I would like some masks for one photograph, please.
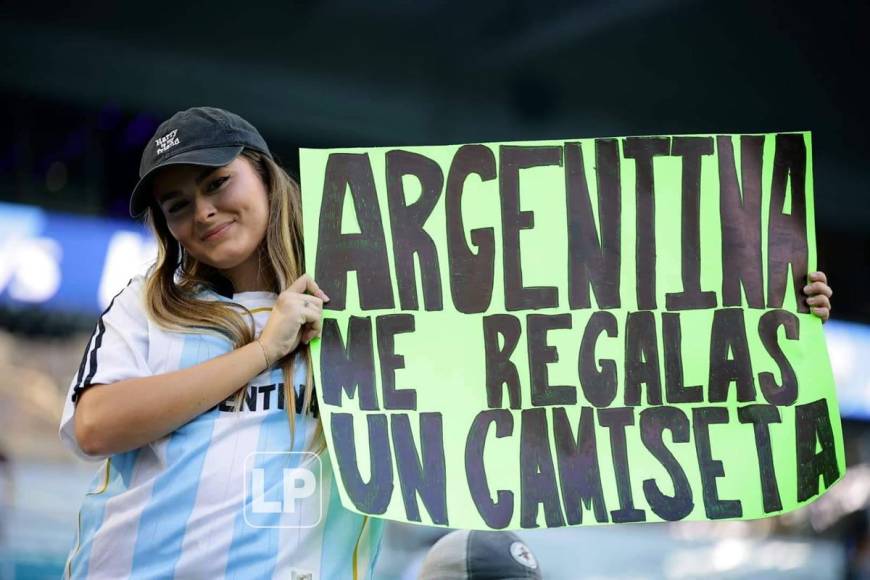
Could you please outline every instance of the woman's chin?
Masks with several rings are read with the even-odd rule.
[[[235,269],[245,261],[246,256],[228,255],[221,255],[217,256],[202,257],[201,261],[206,264],[222,272]]]
[[[204,264],[223,272],[234,270],[247,265],[253,267],[255,274],[257,261],[256,257],[257,253],[255,246],[246,239],[229,239],[214,247],[202,247],[197,249],[201,252],[192,253],[193,257]],[[247,266],[244,270],[248,271]]]

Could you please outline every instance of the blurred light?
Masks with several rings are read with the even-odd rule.
[[[8,294],[14,300],[30,303],[41,303],[50,300],[58,291],[61,279],[59,265],[62,253],[60,246],[54,240],[43,238],[37,238],[24,241],[17,246],[13,266],[14,274],[9,285]]]
[[[105,309],[111,299],[133,276],[145,272],[156,256],[156,246],[150,234],[140,224],[128,221],[69,215],[45,211],[35,207],[0,203],[0,301],[13,307],[37,305],[51,310],[75,313],[98,313]]]
[[[713,568],[718,571],[724,571],[734,569],[740,567],[748,559],[750,552],[750,548],[748,544],[745,540],[735,539],[727,539],[717,543],[712,550],[712,558],[711,560]]]
[[[775,540],[763,541],[755,541],[733,538],[719,541],[712,545],[679,548],[667,555],[663,568],[665,577],[675,579],[681,578],[770,577],[789,577],[793,570],[804,568],[808,565],[811,557],[822,560],[824,552],[814,553],[813,543],[808,542]]]
[[[861,324],[836,321],[830,321],[825,326],[825,335],[838,395],[841,415],[848,418],[870,420],[870,355],[870,326]]]
[[[134,276],[146,270],[156,257],[156,247],[153,240],[135,232],[120,231],[111,236],[99,288],[99,301],[102,308],[107,307],[114,295]]]

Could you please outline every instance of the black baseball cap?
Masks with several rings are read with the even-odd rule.
[[[142,153],[139,171],[140,179],[133,191],[130,201],[130,215],[136,218],[148,208],[150,179],[158,169],[170,165],[189,164],[213,167],[221,167],[231,162],[247,147],[273,158],[266,143],[255,127],[237,115],[222,109],[211,107],[196,107],[175,113],[172,117],[160,125]]]
[[[428,552],[418,576],[418,580],[498,580],[541,579],[542,575],[539,563],[528,547],[516,534],[506,531],[456,530],[440,538]]]

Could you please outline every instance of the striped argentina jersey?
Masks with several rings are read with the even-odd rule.
[[[98,579],[233,578],[240,579],[279,578],[303,580],[370,577],[379,551],[383,522],[342,508],[327,453],[301,453],[312,448],[317,417],[299,414],[306,366],[300,358],[295,368],[297,404],[295,445],[292,450],[281,371],[273,368],[250,381],[240,412],[232,408],[232,397],[164,437],[138,449],[109,456],[87,456],[79,446],[74,433],[74,414],[79,395],[91,385],[113,383],[126,379],[156,375],[196,365],[231,350],[229,340],[217,335],[165,331],[147,318],[143,301],[144,277],[136,277],[113,300],[99,320],[68,393],[60,426],[60,439],[82,459],[103,461],[84,498],[78,518],[76,540],[66,564],[66,578]],[[243,292],[231,299],[253,311],[257,335],[264,325],[277,295],[265,292]],[[208,299],[229,300],[209,290],[202,295]]]

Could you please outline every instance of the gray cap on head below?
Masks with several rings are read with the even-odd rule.
[[[484,580],[542,579],[541,568],[532,552],[518,536],[512,532],[500,531],[456,530],[440,538],[429,551],[418,576],[419,580],[458,580],[463,579]]]

